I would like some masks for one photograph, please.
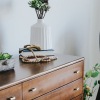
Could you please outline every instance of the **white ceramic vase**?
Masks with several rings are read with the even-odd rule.
[[[33,44],[41,47],[42,50],[45,50],[52,49],[52,43],[51,32],[51,28],[45,24],[43,19],[38,19],[36,24],[32,25],[31,30],[30,44]]]

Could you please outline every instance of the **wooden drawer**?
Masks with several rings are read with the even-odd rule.
[[[15,85],[17,86],[13,86],[11,87],[0,91],[0,100],[18,100],[22,100],[22,94],[21,85]],[[16,99],[14,99],[14,98],[15,98]]]
[[[64,86],[53,91],[48,93],[49,94],[46,94],[38,98],[34,99],[35,100],[70,100],[78,95],[82,94],[83,90],[82,92],[83,85],[82,84],[82,79],[80,79],[76,81]],[[83,100],[81,99],[74,99],[77,100]]]
[[[71,100],[83,100],[83,95],[80,95],[78,96]]]
[[[79,62],[69,66],[66,66],[63,68],[52,72],[36,78],[23,83],[23,99],[25,100],[29,100],[37,97],[46,93],[55,89],[59,87],[75,80],[82,77],[83,73],[83,61],[82,61],[80,62]],[[82,85],[82,82],[81,83]]]

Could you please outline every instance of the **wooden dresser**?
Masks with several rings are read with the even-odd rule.
[[[0,75],[0,100],[83,100],[83,82],[84,64],[84,59],[83,57],[79,57],[67,55],[56,55],[57,59],[57,60],[51,62],[43,63],[27,64],[23,63],[18,59],[16,57],[15,62],[15,66],[14,70],[12,70],[5,72],[1,72]]]

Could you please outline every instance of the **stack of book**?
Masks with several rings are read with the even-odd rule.
[[[50,49],[46,50],[35,50],[33,51],[35,55],[37,55],[42,56],[40,55],[44,56],[49,55],[47,56],[52,55],[54,55],[54,50],[53,49]],[[33,56],[32,52],[31,51],[27,49],[19,48],[19,54],[23,56]]]

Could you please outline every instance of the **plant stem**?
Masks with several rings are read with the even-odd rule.
[[[47,11],[44,11],[43,18],[44,18]]]
[[[38,10],[35,9],[37,17],[39,18]]]
[[[35,9],[38,19],[43,19],[44,18],[47,11],[45,11],[42,9],[39,10]]]

